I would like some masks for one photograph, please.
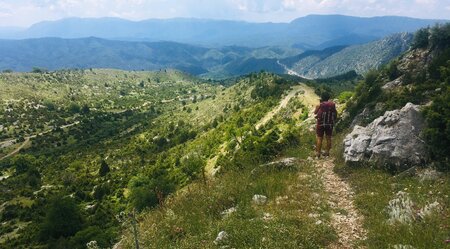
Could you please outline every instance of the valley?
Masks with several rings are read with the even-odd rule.
[[[372,68],[377,68],[406,51],[411,43],[412,33],[419,28],[444,21],[438,20],[414,19],[398,17],[363,18],[335,15],[312,15],[295,20],[290,23],[252,23],[193,19],[153,20],[138,22],[107,18],[101,19],[70,19],[36,24],[15,36],[0,38],[0,70],[22,72],[70,69],[111,68],[125,70],[155,70],[174,69],[198,76],[204,79],[223,80],[263,70],[280,74],[287,73],[306,78],[328,78],[352,71],[362,75]],[[343,23],[342,29],[330,24]],[[76,29],[66,35],[66,29]],[[106,30],[115,30],[114,35]],[[83,30],[75,27],[86,27]]]
[[[39,23],[27,29],[0,29],[0,34],[14,39],[0,39],[0,211],[0,248],[86,248],[90,249],[175,248],[390,248],[398,249],[447,248],[450,234],[449,116],[450,110],[450,24],[440,20],[385,16],[368,18],[333,15],[310,15],[285,23],[260,23],[182,18],[159,20],[128,21],[117,18],[70,18]],[[332,153],[315,155],[316,137],[315,108],[327,94],[337,106],[338,118],[334,124]]]

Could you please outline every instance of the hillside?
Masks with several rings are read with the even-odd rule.
[[[135,248],[137,242],[143,248],[443,248],[448,247],[450,216],[449,136],[450,70],[450,24],[420,30],[415,34],[409,50],[376,70],[369,70],[363,78],[353,71],[327,79],[309,80],[290,75],[278,75],[266,72],[252,73],[236,79],[226,86],[204,80],[176,70],[130,71],[111,69],[87,69],[47,71],[40,69],[25,73],[7,71],[0,73],[0,220],[0,248]],[[322,92],[332,93],[340,114],[333,139],[332,156],[314,158],[315,134],[315,118],[312,112]],[[326,59],[351,47],[342,46],[295,57],[292,62],[312,56]],[[257,53],[240,47],[229,47],[224,52],[242,53],[251,51],[255,57],[268,51],[263,49]],[[101,38],[91,38],[91,42],[102,42]],[[271,58],[281,67],[281,59]]]
[[[218,157],[213,178],[199,180],[173,195],[156,209],[148,210],[137,216],[139,235],[136,240],[146,248],[174,247],[179,248],[253,247],[264,248],[446,248],[448,241],[450,179],[448,173],[448,104],[449,88],[448,73],[450,24],[428,30],[422,30],[415,35],[412,48],[399,58],[377,70],[370,71],[352,92],[335,92],[340,109],[344,109],[338,126],[332,158],[313,159],[314,130],[314,119],[306,114],[299,120],[295,114],[300,108],[303,113],[309,108],[295,103],[304,101],[306,96],[299,94],[282,109],[285,98],[268,113],[277,113],[262,129],[262,134],[258,130],[250,130],[254,123],[245,123],[247,131],[229,140],[226,146],[217,148]],[[396,164],[395,157],[403,149],[404,159],[414,158],[416,149],[405,143],[403,148],[388,150],[396,140],[388,137],[392,134],[377,133],[371,138],[362,136],[361,141],[373,140],[379,151],[387,160],[377,161],[377,157],[362,157],[360,161],[346,163],[348,139],[354,139],[352,129],[358,131],[372,122],[382,126],[403,125],[410,119],[419,118],[423,115],[426,125],[391,132],[402,140],[401,134],[410,134],[408,138],[426,143],[425,150],[431,154],[420,164]],[[136,242],[131,227],[125,229],[125,237],[117,246],[121,248],[133,248]],[[421,106],[421,111],[402,116],[397,113],[409,106],[408,101]],[[286,135],[276,136],[280,130],[292,129],[291,125],[295,125],[293,136]],[[323,80],[322,85],[317,87],[318,92],[334,86]],[[365,154],[376,152],[367,150],[359,151],[354,152]],[[263,146],[258,138],[267,139]],[[412,137],[418,132],[421,138]]]
[[[120,225],[114,216],[133,207],[139,210],[157,205],[166,196],[201,177],[202,168],[206,161],[226,138],[234,137],[242,131],[241,122],[256,122],[275,104],[281,93],[294,83],[271,74],[256,74],[245,77],[229,88],[208,84],[177,71],[139,72],[94,69],[90,70],[73,70],[37,73],[4,73],[0,75],[1,92],[0,131],[1,206],[0,211],[3,224],[0,237],[2,248],[15,248],[19,245],[33,246],[46,245],[51,248],[84,248],[87,242],[95,240],[103,247],[109,246],[116,241]],[[161,187],[158,191],[142,191],[154,185]],[[64,220],[54,218],[62,212],[68,217]]]
[[[300,75],[309,78],[325,78],[334,76],[354,70],[359,74],[364,74],[371,69],[375,69],[385,64],[394,58],[398,56],[407,50],[411,44],[412,38],[411,34],[402,33],[394,35],[375,41],[365,44],[346,47],[341,46],[328,48],[320,51],[307,51],[297,56],[280,60],[285,65]]]
[[[167,41],[217,47],[233,45],[251,47],[276,46],[288,46],[301,43],[302,49],[310,49],[327,44],[327,46],[348,45],[364,43],[381,38],[394,33],[403,32],[412,32],[422,27],[435,24],[438,20],[417,19],[404,17],[374,17],[370,18],[335,15],[309,15],[294,20],[289,23],[253,23],[238,21],[180,18],[170,19],[151,19],[140,21],[132,21],[116,18],[71,18],[54,21],[47,21],[35,24],[25,30],[18,31],[13,35],[1,38],[14,39],[39,38],[48,37],[73,38],[97,37],[107,39],[134,41]]]
[[[397,34],[383,39],[362,45],[330,47],[323,50],[314,50],[304,51],[289,47],[269,47],[253,48],[233,46],[217,48],[209,48],[171,42],[133,42],[106,40],[97,38],[66,39],[54,38],[46,38],[22,40],[0,40],[0,70],[27,71],[32,71],[35,67],[49,70],[70,69],[109,68],[128,70],[157,70],[171,68],[179,70],[206,78],[220,79],[248,74],[262,70],[281,74],[291,70],[307,78],[324,78],[338,75],[353,70],[359,74],[363,74],[372,68],[376,68],[402,53],[408,48],[412,36],[407,34]]]
[[[282,58],[302,51],[297,49],[277,47],[250,48],[233,46],[218,48],[209,48],[170,42],[130,42],[106,40],[97,38],[67,39],[53,38],[42,38],[40,39],[18,40],[0,40],[0,70],[29,71],[36,67],[50,70],[71,69],[108,68],[128,70],[146,70],[175,69],[187,72],[196,75],[212,75],[218,78],[241,75],[262,70],[281,72],[274,62],[275,58]]]

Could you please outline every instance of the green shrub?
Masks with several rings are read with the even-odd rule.
[[[319,97],[323,95],[324,93],[329,94],[329,96],[333,97],[334,95],[332,89],[328,86],[323,84],[315,88],[315,92]]]
[[[154,207],[164,200],[162,199],[164,198],[175,190],[175,183],[169,177],[165,169],[155,169],[148,175],[140,175],[132,178],[129,183],[130,194],[129,199],[131,206],[139,211],[140,211],[147,207]]]
[[[110,242],[114,239],[114,233],[112,233],[110,229],[105,230],[97,226],[90,226],[76,233],[70,240],[73,249],[74,248],[78,248],[82,249],[86,248],[86,244],[91,241],[96,241],[98,246],[101,248],[105,248],[109,247],[111,243]]]
[[[428,47],[429,43],[429,40],[430,32],[429,28],[421,28],[414,34],[414,38],[412,46],[412,48],[424,48]]]
[[[101,177],[105,176],[110,172],[110,168],[108,164],[107,164],[105,160],[101,160],[99,172],[99,174]]]
[[[80,105],[79,105],[76,103],[71,103],[69,107],[68,106],[68,111],[73,114],[80,113],[81,109]]]
[[[34,73],[43,73],[48,72],[48,70],[44,68],[34,67],[33,67],[31,72]]]
[[[450,23],[445,23],[447,24],[435,25],[432,29],[431,27],[429,43],[432,48],[444,49],[449,47],[450,45]]]
[[[337,98],[340,103],[344,103],[351,99],[352,95],[353,97],[353,92],[349,91],[343,91],[345,92],[341,92]]]
[[[430,64],[428,68],[428,72],[430,76],[431,79],[436,80],[440,80],[444,78],[448,78],[448,75],[445,75],[445,68],[448,68],[448,61],[450,61],[450,48],[448,48],[440,53],[438,56],[436,56]]]
[[[51,238],[56,239],[63,237],[68,237],[73,235],[76,233],[82,228],[83,222],[81,213],[77,205],[73,199],[69,197],[55,196],[50,201],[46,209],[46,214],[43,222],[40,228],[40,236],[41,240],[47,240]]]
[[[181,159],[181,166],[182,172],[186,175],[188,179],[196,179],[201,171],[204,167],[205,166],[205,162],[198,153],[190,153]]]
[[[34,156],[27,154],[23,155],[18,155],[13,158],[13,166],[15,167],[16,173],[17,174],[22,174],[26,172],[31,169],[35,169],[38,165],[38,161],[37,160]]]
[[[252,80],[255,81],[255,86],[251,93],[251,97],[254,99],[262,99],[270,97],[277,97],[281,95],[283,91],[289,88],[289,82],[286,80],[272,74],[265,73],[261,73],[257,75],[252,75]]]
[[[446,171],[450,170],[450,163],[448,150],[450,147],[450,87],[447,87],[440,96],[436,97],[431,105],[424,110],[425,116],[427,123],[428,127],[425,131],[425,137],[427,141],[428,149],[430,153],[431,159],[437,162],[437,166],[441,169]]]
[[[399,61],[396,59],[393,60],[387,64],[386,69],[387,74],[390,80],[393,80],[397,78],[401,75],[401,73],[398,69],[398,65]]]

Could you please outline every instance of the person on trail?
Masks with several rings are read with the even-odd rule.
[[[327,144],[324,156],[328,156],[331,148],[331,140],[333,128],[336,118],[337,114],[336,107],[334,102],[329,100],[331,95],[327,92],[323,92],[321,96],[320,103],[316,108],[314,112],[316,116],[317,121],[316,130],[316,157],[320,158],[321,155],[322,143],[324,135],[326,135]]]

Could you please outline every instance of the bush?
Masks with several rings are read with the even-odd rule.
[[[109,184],[108,183],[104,183],[96,186],[94,191],[93,196],[95,199],[100,200],[106,195],[110,194],[111,192],[111,188]]]
[[[48,72],[48,70],[44,68],[34,67],[33,67],[31,72],[34,73],[43,73]]]
[[[51,238],[56,239],[63,237],[68,237],[73,235],[77,233],[82,227],[83,223],[81,214],[79,209],[75,202],[72,198],[59,196],[54,196],[50,201],[46,210],[46,214],[43,222],[40,228],[40,236],[41,240],[47,240]]]
[[[15,156],[13,160],[13,164],[15,168],[16,172],[17,175],[22,174],[26,172],[31,169],[35,169],[37,167],[38,163],[38,162],[34,156],[26,154],[27,155],[19,155]]]
[[[199,173],[200,173],[201,169],[203,169],[205,165],[205,162],[198,153],[191,153],[182,158],[181,163],[182,171],[188,178],[189,179],[193,179],[197,178]]]
[[[352,95],[353,97],[353,92],[349,91],[345,91],[341,93],[340,93],[338,97],[337,96],[339,103],[344,103],[351,99]]]
[[[430,64],[428,68],[428,72],[431,79],[436,80],[440,80],[444,78],[448,78],[449,77],[445,75],[446,70],[444,69],[448,68],[448,61],[450,61],[450,48],[443,50],[438,56],[436,56]]]
[[[101,160],[99,172],[99,175],[102,177],[106,176],[110,171],[110,168],[108,164],[107,164],[105,160]]]
[[[401,75],[400,71],[398,69],[398,60],[393,60],[387,65],[386,70],[387,74],[390,80],[393,80],[397,78]]]
[[[336,125],[336,130],[341,131],[345,129],[350,123],[353,118],[367,106],[374,103],[378,98],[382,97],[382,93],[380,81],[380,75],[378,71],[372,70],[367,73],[364,80],[358,83],[355,88],[355,92],[352,97],[347,103],[347,110],[349,114],[349,118],[344,119]],[[371,121],[370,119],[365,121]]]
[[[428,47],[429,43],[429,39],[430,33],[429,28],[421,28],[414,34],[414,38],[412,46],[414,48],[424,48]]]
[[[428,126],[424,133],[425,133],[425,138],[427,141],[428,148],[432,160],[437,162],[439,168],[446,171],[450,170],[450,163],[449,159],[448,148],[450,148],[450,87],[447,87],[446,91],[445,91],[439,96],[434,99],[432,104],[424,110],[426,120]]]
[[[96,241],[99,247],[102,248],[106,248],[110,246],[110,240],[111,242],[114,238],[114,234],[109,230],[104,230],[97,226],[90,226],[78,232],[75,235],[70,241],[72,246],[72,248],[86,248],[86,244],[91,241]]]
[[[160,203],[164,198],[175,190],[175,183],[171,181],[165,169],[156,169],[148,175],[142,175],[134,177],[130,180],[129,185],[130,193],[129,200],[132,207],[140,211],[147,207],[154,207]]]
[[[330,97],[334,96],[332,89],[329,86],[325,85],[321,85],[315,89],[315,93],[320,97],[324,94],[329,94]]]
[[[274,75],[270,75],[272,77],[266,77],[270,74],[265,73],[261,73],[257,75],[252,75],[252,78],[255,82],[255,88],[251,92],[251,97],[254,99],[262,99],[270,97],[277,97],[281,95],[283,91],[288,89],[289,87],[288,81],[285,80]]]
[[[81,109],[81,107],[76,103],[71,103],[69,107],[68,106],[68,111],[73,114],[80,113]]]
[[[450,46],[450,23],[445,23],[447,24],[437,25],[432,28],[430,33],[431,33],[429,41],[432,48],[435,48],[444,49]]]

